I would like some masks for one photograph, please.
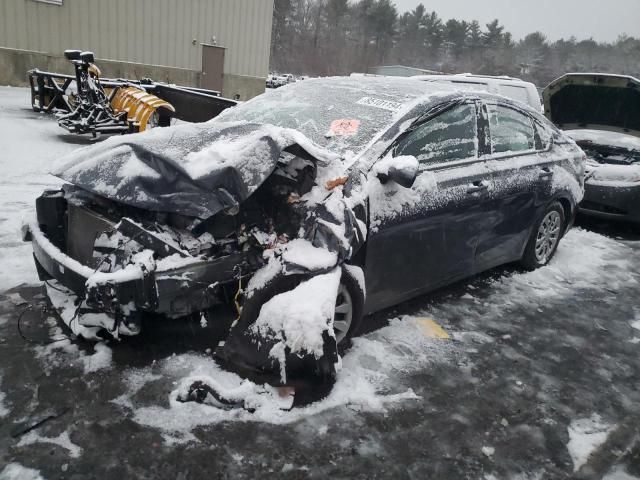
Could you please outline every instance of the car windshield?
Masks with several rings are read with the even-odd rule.
[[[319,145],[343,156],[357,153],[364,149],[377,133],[389,127],[393,122],[396,113],[408,102],[424,94],[424,87],[418,85],[423,82],[388,82],[367,78],[363,80],[334,78],[336,79],[305,80],[289,86],[270,91],[246,103],[225,111],[216,121],[246,121],[256,123],[265,123],[298,130]]]

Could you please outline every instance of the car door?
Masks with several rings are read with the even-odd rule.
[[[531,228],[548,199],[553,169],[541,158],[542,142],[536,130],[536,123],[531,115],[511,104],[502,103],[498,101],[485,101],[481,110],[481,116],[488,119],[490,152],[487,158],[487,165],[492,172],[495,189],[492,195],[493,208],[490,209],[492,214],[487,220],[487,228],[479,240],[474,271],[478,272],[498,265],[519,259],[527,242]]]
[[[398,138],[388,154],[396,157],[409,155],[417,158],[420,166],[418,175],[412,187],[408,189],[391,182],[383,184],[372,178],[375,167],[369,177],[369,203],[370,229],[366,253],[365,271],[367,290],[367,311],[375,311],[470,274],[472,270],[476,241],[482,230],[485,204],[492,189],[491,177],[479,156],[481,143],[478,134],[478,104],[473,101],[451,105],[436,114],[413,126]]]

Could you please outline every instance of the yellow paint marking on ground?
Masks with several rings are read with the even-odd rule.
[[[450,335],[434,320],[428,317],[420,317],[416,319],[417,326],[418,325],[423,333],[426,337],[431,338],[450,339]]]

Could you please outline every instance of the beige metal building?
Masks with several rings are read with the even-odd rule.
[[[65,49],[89,50],[94,52],[104,76],[136,78],[149,77],[155,80],[221,90],[224,96],[246,99],[263,92],[268,71],[273,9],[273,0],[0,0],[0,84],[24,84],[26,71],[32,67],[59,72],[71,72],[71,66],[61,57]]]

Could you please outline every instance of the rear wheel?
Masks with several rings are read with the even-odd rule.
[[[558,202],[553,202],[546,209],[541,219],[536,224],[533,230],[521,261],[522,265],[531,270],[547,264],[555,254],[561,237],[566,227],[566,221],[563,206]]]

